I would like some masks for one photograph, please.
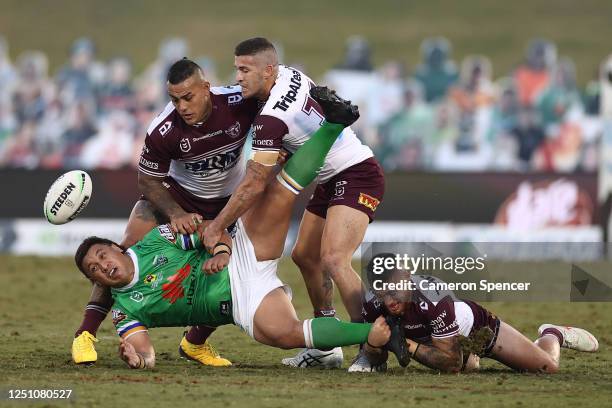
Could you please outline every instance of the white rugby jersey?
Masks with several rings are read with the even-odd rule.
[[[320,127],[324,118],[321,107],[309,94],[309,90],[314,84],[312,80],[300,71],[280,64],[278,75],[269,97],[253,124],[252,145],[253,152],[271,152],[278,151],[283,148],[293,153],[311,137],[309,136]],[[373,156],[371,149],[360,141],[348,126],[342,133],[335,142],[327,156],[323,167],[319,175],[319,183],[323,183],[346,168],[363,161]]]
[[[258,104],[256,100],[246,100],[242,98],[240,86],[211,87],[212,114],[203,124],[191,126],[185,123],[171,103],[167,105],[163,112],[154,119],[149,127],[139,164],[139,171],[147,175],[158,177],[171,176],[180,185],[195,196],[206,199],[226,197],[230,195],[241,181],[245,171],[244,163],[241,159],[242,150],[250,127],[258,111]]]

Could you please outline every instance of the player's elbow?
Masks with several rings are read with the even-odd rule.
[[[461,371],[463,364],[463,359],[461,353],[457,354],[449,355],[442,363],[438,368],[441,372],[448,373],[458,373]]]

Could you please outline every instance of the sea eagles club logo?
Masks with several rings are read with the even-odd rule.
[[[181,151],[186,153],[190,151],[191,147],[190,142],[188,138],[182,138],[180,142],[180,149]]]
[[[239,121],[236,121],[235,123],[226,130],[225,131],[226,134],[232,138],[236,138],[240,136],[240,132],[241,128]]]

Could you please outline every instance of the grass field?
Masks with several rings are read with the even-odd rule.
[[[152,371],[129,370],[117,357],[116,349],[118,342],[110,321],[105,321],[99,333],[99,361],[94,367],[76,367],[70,361],[70,346],[73,332],[81,317],[82,307],[89,295],[89,284],[73,266],[70,259],[0,256],[0,360],[0,388],[72,388],[75,394],[71,403],[80,406],[133,406],[144,403],[148,406],[231,406],[302,407],[424,406],[458,405],[462,407],[609,406],[612,395],[611,345],[612,341],[612,303],[574,303],[490,304],[489,308],[533,338],[540,323],[556,322],[586,326],[600,339],[600,353],[589,354],[563,350],[561,372],[554,376],[517,374],[494,362],[484,359],[481,373],[466,375],[441,375],[412,362],[406,370],[393,363],[387,374],[349,374],[344,370],[296,370],[283,367],[279,359],[292,353],[259,345],[232,326],[222,328],[213,335],[214,344],[235,363],[232,368],[216,369],[203,367],[180,359],[176,350],[182,329],[155,329],[152,333],[158,356],[158,366]],[[281,277],[293,286],[295,303],[300,316],[308,316],[310,308],[299,272],[289,261],[281,265]],[[68,406],[68,402],[55,400],[32,404],[36,406]],[[346,347],[345,352],[345,369],[357,349]],[[12,405],[21,407],[29,404],[21,401]]]
[[[191,42],[193,55],[208,55],[215,60],[222,79],[232,72],[232,49],[240,40],[256,35],[266,36],[283,44],[287,63],[304,62],[308,73],[315,79],[342,59],[346,37],[357,34],[364,35],[372,44],[374,61],[378,64],[391,59],[403,61],[411,70],[420,59],[419,44],[428,36],[444,35],[452,41],[456,62],[470,54],[484,54],[492,59],[495,78],[507,75],[514,66],[522,60],[527,41],[534,37],[546,37],[558,44],[559,54],[571,57],[576,63],[581,84],[592,78],[601,61],[612,51],[609,40],[612,36],[612,3],[606,0],[527,0],[505,1],[469,0],[458,1],[442,0],[414,1],[382,0],[377,1],[353,0],[288,2],[283,0],[247,1],[179,0],[171,3],[158,0],[110,0],[102,2],[93,0],[70,0],[42,1],[2,0],[0,4],[0,33],[9,39],[13,59],[24,50],[40,49],[49,55],[52,73],[66,61],[71,41],[82,35],[94,38],[102,59],[124,54],[133,60],[138,73],[154,60],[160,40],[168,36],[184,36]]]

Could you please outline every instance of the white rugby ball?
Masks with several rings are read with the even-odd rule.
[[[84,171],[80,170],[74,170],[66,173],[59,177],[51,186],[47,193],[44,203],[44,213],[47,220],[52,224],[59,225],[64,224],[72,220],[87,206],[92,194],[92,184],[90,176]]]

